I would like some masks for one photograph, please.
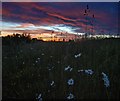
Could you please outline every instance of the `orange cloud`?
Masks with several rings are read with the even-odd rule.
[[[34,24],[28,23],[24,23],[20,25],[15,27],[16,28],[25,28],[29,27],[34,26]]]

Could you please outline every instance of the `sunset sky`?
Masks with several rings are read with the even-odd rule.
[[[51,33],[53,32],[53,36],[58,37],[64,37],[68,36],[73,37],[75,34],[78,35],[86,33],[86,25],[90,32],[94,31],[94,34],[101,34],[99,33],[108,34],[114,34],[114,35],[118,33],[118,3],[112,2],[104,3],[106,2],[93,2],[89,3],[85,2],[65,2],[38,2],[11,2],[3,2],[2,5],[2,26],[0,26],[0,29],[2,29],[2,35],[10,34],[15,33],[21,33],[26,32],[31,33],[32,38],[33,37],[38,37],[40,36],[51,37]],[[87,21],[84,14],[87,7],[88,4],[88,6],[90,11],[88,14]],[[94,13],[94,17],[93,19],[93,15]]]

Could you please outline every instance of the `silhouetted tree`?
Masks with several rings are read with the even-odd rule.
[[[12,33],[14,34],[10,36],[10,35],[3,37],[2,38],[3,45],[18,45],[22,43],[27,43],[31,42],[31,38],[30,34],[23,34],[25,33],[21,34],[15,33],[17,34]]]

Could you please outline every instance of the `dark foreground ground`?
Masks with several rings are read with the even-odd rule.
[[[13,44],[3,44],[2,48],[3,48],[2,56],[2,60],[3,86],[3,92],[2,90],[3,95],[3,99],[9,98],[18,99],[36,99],[41,93],[41,97],[44,101],[44,99],[67,99],[67,98],[71,92],[74,96],[74,99],[117,99],[117,101],[120,97],[120,61],[120,39],[103,39],[99,40],[89,40],[77,42],[42,42],[37,41],[28,43],[16,44],[13,41]],[[110,86],[108,87],[105,86],[101,74],[103,71],[108,77],[110,82]],[[83,73],[85,72],[80,72],[78,71],[83,69],[83,70],[87,69],[91,69],[94,73],[91,75]],[[75,82],[71,85],[68,84],[68,81],[71,77],[74,81]],[[73,69],[70,72],[69,70],[65,71],[65,67],[69,66]],[[75,55],[81,53],[80,57],[75,58]]]

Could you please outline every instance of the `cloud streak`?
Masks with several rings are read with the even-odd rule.
[[[50,26],[63,25],[67,27],[76,33],[80,33],[84,31],[85,33],[86,25],[90,29],[93,27],[91,23],[93,20],[94,30],[96,33],[99,32],[104,29],[107,32],[111,31],[111,33],[116,33],[118,25],[117,24],[118,19],[117,18],[118,11],[117,7],[117,3],[66,3],[60,2],[62,3],[54,2],[56,3],[41,2],[37,3],[33,2],[25,2],[27,3],[19,2],[3,2],[2,7],[2,13],[3,23],[6,22],[16,23],[20,25],[18,26],[15,25],[14,28],[29,28],[41,26]],[[91,15],[86,19],[90,19],[88,20],[85,19],[84,13],[87,4],[89,5],[90,9],[91,10],[89,15]],[[95,16],[95,19],[92,18],[92,14],[96,15]],[[12,27],[7,26],[8,30],[9,29]],[[10,29],[12,30],[14,29]],[[114,16],[115,15],[117,16]]]

